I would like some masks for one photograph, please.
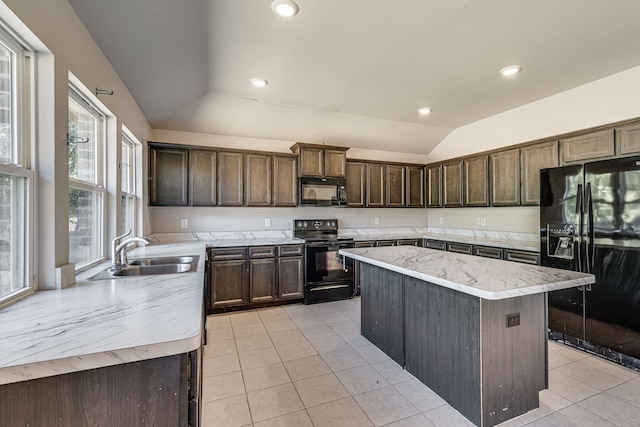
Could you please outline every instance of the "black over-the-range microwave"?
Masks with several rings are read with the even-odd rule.
[[[346,182],[346,178],[325,178],[299,177],[299,206],[345,206],[347,201]]]

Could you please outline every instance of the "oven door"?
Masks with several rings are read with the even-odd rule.
[[[353,259],[339,255],[339,250],[343,248],[354,248],[353,242],[333,243],[320,242],[314,243],[306,243],[306,269],[305,280],[306,284],[347,281],[352,281],[354,276],[353,270]]]

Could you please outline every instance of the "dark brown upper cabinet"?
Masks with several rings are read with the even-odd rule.
[[[194,149],[190,151],[189,164],[190,202],[191,206],[215,206],[217,203],[217,179],[216,175],[217,167],[217,152],[208,150],[202,150]]]
[[[539,205],[540,201],[540,170],[546,168],[557,167],[559,164],[558,141],[553,141],[545,142],[520,148],[521,196],[521,203],[524,205]]]
[[[218,196],[218,205],[223,206],[242,206],[244,201],[244,154],[235,152],[218,152],[218,181],[219,185]]]
[[[250,153],[245,154],[246,167],[245,170],[245,205],[256,207],[267,207],[272,205],[272,156]],[[230,172],[235,175],[235,169]]]
[[[294,207],[298,205],[298,185],[297,158],[294,156],[283,156],[277,155],[273,157],[273,173],[274,177],[273,198],[273,206],[280,207]]]
[[[294,154],[298,155],[298,170],[299,176],[312,177],[331,177],[344,178],[346,175],[346,153],[348,147],[327,146],[314,144],[296,143],[290,148]]]
[[[569,138],[561,139],[560,144],[561,160],[563,165],[588,161],[610,158],[615,155],[614,129],[611,129]]]
[[[444,163],[442,165],[442,173],[443,181],[442,185],[443,195],[443,207],[463,207],[463,164],[462,160],[456,160],[456,161]]]
[[[386,200],[385,207],[405,207],[406,176],[405,175],[405,166],[399,165],[385,165],[386,196]]]
[[[425,207],[425,170],[424,166],[413,166],[409,165],[405,167],[406,173],[406,207]]]
[[[479,207],[489,206],[489,186],[488,155],[481,156],[464,159],[464,206]]]
[[[519,149],[513,149],[490,154],[491,168],[491,197],[493,206],[515,206],[520,204],[520,154]]]
[[[435,166],[427,166],[427,207],[443,207],[442,199],[441,180],[442,172],[442,168],[440,164]]]
[[[632,125],[621,127],[616,129],[616,138],[618,145],[618,153],[623,156],[640,153],[640,124],[637,123]]]
[[[367,165],[366,193],[367,207],[371,207],[380,208],[385,207],[385,164],[369,163]]]
[[[166,146],[153,145],[149,144],[149,204],[157,206],[186,206],[188,203],[188,171],[189,151],[185,148]]]
[[[350,160],[347,164],[347,207],[366,207],[366,191],[367,169],[367,164],[363,162],[352,162]]]

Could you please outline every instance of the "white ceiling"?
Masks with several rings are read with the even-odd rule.
[[[297,0],[301,13],[286,19],[273,14],[269,0],[69,0],[140,106],[153,128],[290,141],[303,141],[427,155],[452,129],[609,75],[640,65],[640,0]],[[525,70],[513,79],[499,76],[498,69],[510,64],[521,64]],[[264,77],[271,83],[261,90],[248,84],[252,77]],[[424,105],[434,108],[431,115],[422,118],[416,110]]]

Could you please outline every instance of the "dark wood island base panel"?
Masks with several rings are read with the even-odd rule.
[[[538,392],[546,388],[547,376],[546,309],[545,294],[541,293],[496,300],[490,300],[471,295],[365,263],[360,263],[362,318],[362,334],[476,425],[481,426],[492,426],[539,407]]]

